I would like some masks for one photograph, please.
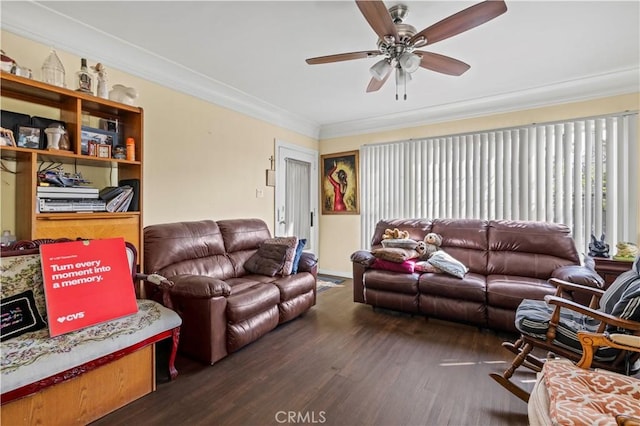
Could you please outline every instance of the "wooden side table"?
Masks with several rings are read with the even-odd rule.
[[[631,269],[633,262],[631,261],[624,261],[614,260],[610,258],[603,258],[593,257],[595,264],[595,271],[605,280],[605,289],[609,287],[621,273],[625,272]]]

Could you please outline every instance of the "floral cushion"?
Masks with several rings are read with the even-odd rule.
[[[181,323],[180,317],[174,312],[151,300],[137,300],[139,310],[135,314],[51,338],[47,329],[30,332],[0,343],[0,386],[2,394],[73,368],[128,347],[165,331],[178,327]]]
[[[545,363],[543,370],[545,384],[549,395],[549,413],[553,424],[592,425],[616,424],[615,415],[625,415],[635,417],[640,417],[640,379],[626,376],[606,371],[580,369],[568,360],[553,360]]]

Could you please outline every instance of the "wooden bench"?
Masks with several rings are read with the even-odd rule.
[[[1,401],[0,414],[3,424],[87,424],[155,390],[155,343],[165,339],[173,339],[168,368],[169,375],[173,380],[177,375],[174,365],[178,342],[181,319],[175,312],[151,300],[137,299],[138,313],[51,338],[47,327],[0,342],[0,373]],[[44,292],[38,246],[52,240],[40,240],[32,242],[21,242],[10,248],[15,250],[3,250],[0,264],[1,273],[2,299],[31,290],[37,311],[46,315]],[[135,247],[127,245],[131,264],[135,265]],[[139,278],[140,274],[132,273],[132,277]]]

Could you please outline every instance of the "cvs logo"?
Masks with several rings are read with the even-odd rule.
[[[57,320],[59,323],[63,323],[66,321],[71,321],[79,319],[84,318],[84,311],[80,312],[58,317]]]

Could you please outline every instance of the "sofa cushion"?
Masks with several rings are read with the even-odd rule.
[[[463,264],[444,251],[440,250],[432,254],[428,260],[428,264],[429,263],[440,270],[444,272],[459,278],[463,278],[469,269]]]
[[[548,281],[535,278],[518,276],[504,275],[491,275],[487,277],[487,304],[490,306],[508,309],[514,312],[522,301],[524,299],[543,300],[546,295],[553,295],[556,291],[556,287],[548,283]]]
[[[567,265],[577,265],[581,263],[569,226],[548,222],[493,220],[489,222],[489,247],[487,269],[488,274],[500,274],[532,277],[542,279],[548,279],[557,268]]]
[[[543,368],[542,375],[548,396],[548,404],[550,424],[566,425],[573,424],[587,425],[624,424],[616,422],[616,416],[620,415],[640,417],[640,405],[638,401],[638,394],[640,390],[640,380],[605,370],[597,370],[581,369],[565,358],[546,362]]]
[[[280,293],[277,287],[269,283],[254,283],[256,284],[240,292],[233,294],[227,298],[227,305],[226,310],[228,323],[239,323],[277,306],[280,300]]]
[[[315,288],[316,283],[314,277],[309,274],[298,274],[278,278],[271,283],[278,288],[280,295],[280,302],[290,300],[300,295],[307,293]]]
[[[294,236],[289,237],[279,237],[271,238],[264,240],[261,246],[268,245],[282,245],[286,247],[283,265],[279,273],[284,276],[292,274],[293,265],[297,247],[298,245],[298,238]]]
[[[36,307],[32,290],[28,290],[21,293],[2,299],[0,306],[1,315],[0,330],[0,341],[6,340],[23,334],[30,331],[35,331],[46,327],[45,323],[41,317]]]
[[[0,289],[0,298],[3,299],[23,292],[28,290],[32,290],[36,307],[41,317],[46,321],[46,303],[40,259],[40,254],[30,254],[28,255],[9,256],[0,258],[0,276],[1,280]]]
[[[420,293],[424,295],[428,295],[430,298],[434,297],[452,299],[458,299],[462,301],[471,301],[486,304],[486,280],[484,276],[473,273],[467,273],[462,279],[443,273],[425,273],[420,276],[418,288]]]
[[[263,241],[271,237],[269,230],[266,224],[262,219],[253,219],[236,219],[220,220],[216,222],[219,227],[226,251],[230,253],[247,250],[256,250]]]
[[[222,280],[234,276],[235,272],[233,265],[226,255],[223,238],[217,223],[210,220],[161,224],[147,226],[144,230],[144,271],[148,273],[157,273],[166,277],[182,274],[206,275]]]
[[[367,289],[377,289],[397,293],[401,293],[417,295],[418,293],[418,281],[419,275],[415,273],[411,274],[406,274],[382,270],[370,269],[364,273],[364,287]]]
[[[248,271],[254,273],[272,277],[281,272],[284,264],[289,246],[278,244],[264,244],[244,263],[244,268]]]
[[[547,304],[545,301],[524,299],[516,310],[516,318],[515,323],[516,327],[521,333],[535,337],[535,338],[545,340],[551,317],[554,310],[555,306]],[[582,353],[582,347],[577,337],[577,330],[589,332],[596,332],[599,326],[599,322],[587,316],[565,308],[561,308],[560,313],[560,319],[557,329],[556,336],[553,343],[577,353]],[[598,349],[595,355],[595,359],[602,361],[612,361],[619,350],[607,347]]]
[[[134,314],[54,337],[50,337],[47,329],[30,332],[16,338],[3,341],[0,350],[0,381],[3,394],[89,362],[137,344],[158,334],[181,325],[182,321],[177,313],[151,300],[137,300],[138,310]]]

